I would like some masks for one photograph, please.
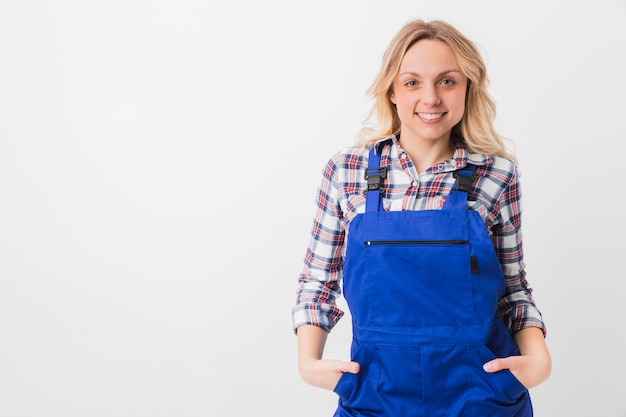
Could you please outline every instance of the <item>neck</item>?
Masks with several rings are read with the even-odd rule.
[[[442,161],[451,159],[453,157],[455,149],[455,144],[451,139],[441,140],[430,142],[402,141],[400,138],[400,145],[404,151],[408,153],[417,169],[418,174]]]

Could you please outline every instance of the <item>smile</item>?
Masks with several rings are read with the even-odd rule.
[[[417,113],[418,116],[424,119],[429,120],[435,120],[440,118],[445,114],[443,113]]]

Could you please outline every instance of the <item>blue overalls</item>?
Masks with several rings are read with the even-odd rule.
[[[343,289],[352,317],[353,336],[350,357],[361,365],[359,374],[344,373],[335,389],[340,398],[335,417],[357,416],[414,417],[531,417],[533,413],[528,390],[507,370],[489,374],[481,368],[484,363],[495,358],[520,354],[502,319],[496,315],[498,302],[505,288],[504,278],[490,238],[478,213],[465,207],[473,175],[471,167],[456,172],[456,183],[441,210],[383,211],[381,192],[386,170],[380,166],[380,155],[373,145],[369,158],[366,212],[355,217],[350,224],[344,267]]]

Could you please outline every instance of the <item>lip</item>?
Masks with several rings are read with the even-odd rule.
[[[443,120],[447,113],[445,112],[416,112],[415,114],[423,123],[430,124],[434,124],[438,123],[442,120]]]

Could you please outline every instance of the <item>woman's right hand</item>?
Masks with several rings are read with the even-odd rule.
[[[332,391],[336,386],[343,373],[347,372],[355,374],[359,373],[360,365],[356,362],[351,362],[336,360],[308,359],[301,359],[299,362],[299,371],[302,378],[305,382],[311,385]]]
[[[334,390],[339,380],[344,372],[358,373],[360,368],[357,362],[334,360],[327,360],[321,359],[323,354],[324,347],[328,333],[321,328],[313,325],[303,325],[297,328],[298,346],[298,369],[303,380],[307,383],[314,386],[330,390]]]

